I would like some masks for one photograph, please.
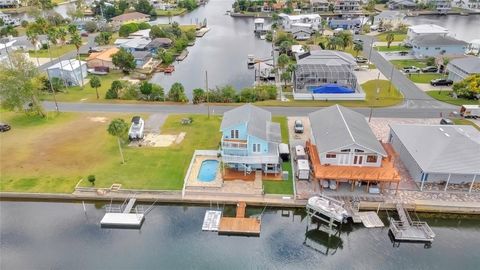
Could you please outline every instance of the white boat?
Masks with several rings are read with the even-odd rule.
[[[260,35],[260,39],[263,40],[265,40],[266,39],[266,35]]]
[[[309,198],[307,204],[307,208],[308,208],[333,219],[338,222],[345,223],[347,218],[349,217],[348,213],[343,207],[343,202],[322,195],[320,196],[316,196]]]
[[[249,66],[253,66],[255,63],[255,56],[251,54],[249,54],[247,60],[247,65]]]
[[[134,116],[132,119],[130,128],[128,134],[130,141],[143,139],[144,135],[144,121],[141,117],[137,116]]]

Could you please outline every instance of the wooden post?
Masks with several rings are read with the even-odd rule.
[[[449,174],[447,180],[444,190],[444,192],[446,192],[448,187],[449,182],[451,177],[451,174]]]
[[[367,184],[366,191],[368,194],[369,190],[370,181],[367,181]]]
[[[354,180],[350,180],[352,181],[351,190],[352,193],[354,190],[354,185],[355,181]]]
[[[399,181],[398,181],[396,187],[395,194],[396,196],[399,186]]]

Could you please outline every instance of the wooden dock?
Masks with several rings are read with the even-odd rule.
[[[249,218],[245,217],[246,207],[246,202],[239,202],[237,205],[236,217],[221,217],[220,224],[218,230],[218,234],[241,235],[245,235],[260,236],[261,222],[258,218]]]

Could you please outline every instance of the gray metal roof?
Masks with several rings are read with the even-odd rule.
[[[458,58],[454,59],[450,61],[448,65],[451,65],[456,67],[468,74],[480,73],[480,59],[479,57],[469,56],[470,57]]]
[[[307,64],[320,64],[330,66],[335,66],[346,65],[352,67],[356,65],[355,58],[350,54],[338,51],[326,50],[316,50],[297,56],[297,66]]]
[[[441,173],[476,174],[480,174],[480,132],[471,126],[457,125],[410,125],[392,124],[391,128],[423,171],[429,173]]]
[[[421,35],[414,38],[411,40],[412,45],[425,46],[441,46],[462,45],[466,46],[467,42],[460,40],[454,38],[449,36],[443,36],[435,34],[427,34],[425,35]]]
[[[312,132],[316,143],[319,154],[350,146],[354,144],[370,150],[383,156],[387,156],[387,154],[382,146],[373,133],[363,115],[339,105],[335,105],[309,114]]]
[[[224,113],[221,125],[221,129],[232,127],[241,124],[246,123],[247,129],[248,134],[270,142],[281,142],[281,136],[280,127],[279,123],[274,123],[270,121],[272,117],[270,112],[250,104],[246,104],[244,105],[228,111]]]

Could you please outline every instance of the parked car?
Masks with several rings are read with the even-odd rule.
[[[430,84],[433,86],[449,86],[453,85],[453,81],[448,79],[434,79],[430,81]]]
[[[441,125],[454,125],[454,122],[450,119],[446,118],[442,118],[440,122]]]
[[[435,66],[428,66],[424,68],[422,68],[422,72],[427,73],[434,73],[438,72],[438,68]]]
[[[294,127],[294,132],[297,133],[302,133],[304,132],[304,128],[303,124],[301,120],[295,120]]]
[[[364,41],[360,39],[355,39],[354,38],[353,43],[358,44],[359,44],[363,45]]]
[[[131,121],[131,125],[128,134],[130,140],[138,140],[143,139],[144,135],[144,120],[139,116],[134,116]]]
[[[404,56],[408,55],[410,53],[407,51],[401,51],[400,50],[399,55]]]
[[[377,31],[380,32],[384,32],[387,30],[385,28],[381,27],[380,28],[379,27]]]
[[[89,36],[88,32],[82,32],[81,35],[83,37],[88,37]]]
[[[368,59],[364,57],[357,56],[355,59],[357,63],[367,63],[368,61]]]
[[[420,71],[420,69],[418,67],[414,66],[405,66],[407,67],[403,67],[402,69],[404,73],[419,73]]]
[[[101,52],[102,50],[100,48],[96,47],[90,47],[88,51],[88,53]]]
[[[11,128],[11,126],[5,123],[0,123],[0,132],[5,132],[10,130]]]

